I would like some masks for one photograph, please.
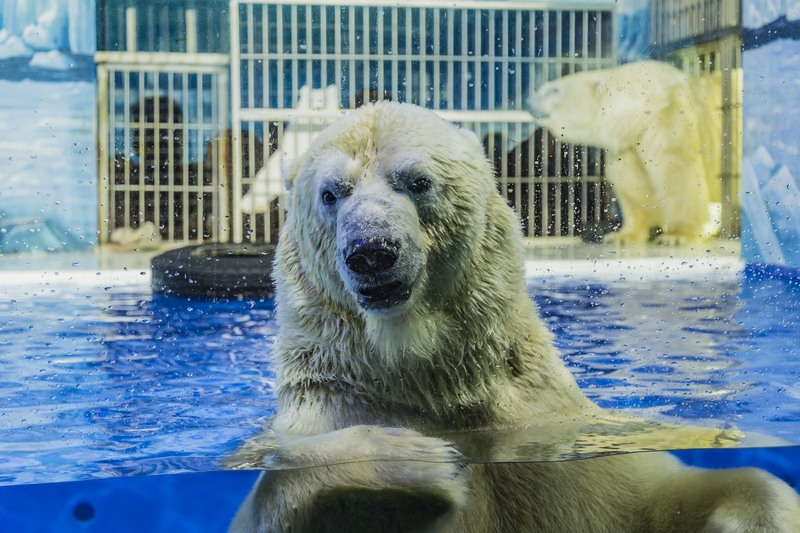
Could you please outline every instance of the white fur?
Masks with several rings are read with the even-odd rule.
[[[689,243],[707,238],[718,226],[718,220],[709,225],[710,202],[719,202],[719,176],[721,133],[719,118],[721,91],[718,75],[693,80],[668,64],[652,61],[643,61],[603,70],[576,73],[544,84],[531,97],[529,103],[537,123],[565,141],[600,147],[607,149],[605,174],[612,186],[623,217],[622,229],[606,238],[621,243],[639,243],[647,241],[654,227],[663,230],[657,241],[667,245]]]
[[[632,439],[625,427],[639,431],[643,446],[658,445],[663,434],[643,422],[599,409],[584,397],[552,345],[552,338],[526,293],[520,232],[513,213],[498,194],[479,142],[426,110],[404,104],[385,103],[362,107],[323,131],[289,177],[292,187],[275,265],[280,332],[274,354],[278,410],[270,431],[243,447],[234,463],[267,468],[230,525],[235,532],[299,531],[608,532],[800,532],[800,500],[790,487],[765,472],[749,469],[706,471],[688,468],[667,453],[638,453],[559,462],[523,462],[558,457],[575,450],[604,452]],[[405,280],[407,261],[422,260],[423,271],[412,281],[410,298],[394,310],[374,310],[359,304],[357,285],[366,279],[341,266],[341,256],[351,236],[362,239],[372,236],[398,235],[398,263],[375,275],[375,279]],[[678,434],[689,445],[722,436],[717,430],[682,428]],[[413,193],[420,175],[431,179],[426,193]],[[319,202],[324,191],[337,191],[337,202]],[[605,435],[586,428],[613,428]]]

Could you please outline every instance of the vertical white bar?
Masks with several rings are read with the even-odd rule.
[[[248,71],[248,90],[247,107],[252,108],[256,107],[255,94],[255,67],[257,62],[254,56],[255,45],[254,26],[254,8],[253,4],[247,4],[246,19],[247,26],[246,30],[247,34],[246,48],[245,53],[247,57]]]
[[[211,113],[209,124],[209,137],[219,139],[217,143],[205,143],[205,127],[198,134],[198,168],[195,188],[189,189],[189,194],[197,198],[198,226],[198,239],[203,240],[205,236],[206,221],[204,197],[206,190],[206,182],[210,182],[212,193],[210,220],[215,221],[220,206],[221,194],[217,193],[218,189],[216,177],[219,173],[214,170],[218,167],[218,159],[214,153],[206,153],[205,149],[218,151],[220,143],[224,142],[221,133],[221,129],[218,124],[218,116],[220,104],[220,96],[218,90],[218,73],[214,73],[211,77],[210,91]],[[212,224],[208,238],[216,241],[216,233]],[[211,161],[209,172],[206,174],[205,161]],[[188,155],[184,160],[188,167]]]
[[[270,75],[269,32],[269,28],[268,5],[262,4],[260,12],[261,14],[261,35],[262,45],[261,50],[262,72],[262,107],[267,108],[271,107],[270,97],[271,91]],[[268,129],[264,133],[264,137],[268,142]],[[258,169],[250,168],[250,174],[254,174]],[[264,154],[263,160],[266,161],[268,155]],[[263,144],[266,147],[268,143]]]
[[[344,84],[342,78],[342,35],[341,8],[338,6],[334,6],[334,43],[335,65],[335,83],[339,86],[340,94],[344,94]]]
[[[588,188],[592,185],[588,177],[588,154],[586,146],[582,146],[580,153],[582,171],[580,176],[581,184],[581,208],[580,219],[584,233],[588,225],[588,205],[589,199]],[[583,65],[582,71],[590,69],[588,45],[588,32],[589,25],[588,23],[590,14],[588,10],[582,11],[582,31],[581,54],[580,54]]]
[[[572,9],[569,13],[569,40],[568,49],[570,65],[569,66],[570,75],[576,71],[575,64],[576,66],[576,11]]]
[[[136,52],[138,49],[138,44],[137,40],[138,36],[137,31],[137,9],[134,7],[128,7],[125,12],[126,16],[126,52]]]
[[[509,29],[510,24],[509,19],[509,9],[503,9],[502,14],[502,33],[503,35],[501,61],[501,97],[503,109],[509,109],[509,87],[510,75],[509,71],[510,51],[511,44]],[[521,191],[521,181],[515,178],[515,199],[518,212],[522,214]],[[503,123],[503,139],[508,139],[510,135],[511,124],[507,123]],[[502,167],[507,170],[508,164],[508,152],[504,149],[502,152]],[[505,171],[501,174],[508,175]],[[498,79],[495,75],[492,79]],[[520,16],[518,11],[516,16]]]
[[[404,77],[405,95],[405,101],[410,102],[414,101],[413,93],[414,89],[414,81],[411,57],[413,56],[412,24],[413,18],[413,13],[417,13],[421,17],[419,8],[407,6],[405,10],[406,46],[406,57]]]
[[[272,108],[271,100],[272,90],[271,76],[270,31],[270,9],[274,6],[262,2],[259,9],[261,26],[261,54],[256,61],[261,61],[262,75],[262,85],[260,89],[261,99],[261,108]],[[247,183],[252,186],[254,176],[260,169],[255,166],[255,126],[254,122],[248,122],[248,157]],[[247,240],[258,239],[257,219],[256,215],[247,215],[246,219],[248,224],[248,228],[243,228],[243,241],[247,236]],[[262,162],[267,162],[269,155],[270,138],[269,121],[262,122],[263,130],[263,138],[261,158]],[[241,156],[241,154],[231,154],[231,158]],[[266,218],[270,217],[268,208]]]
[[[464,8],[461,12],[461,64],[461,94],[462,108],[467,109],[474,108],[469,101],[469,84],[470,80],[469,75],[468,48],[469,44],[468,27],[468,21],[470,10]]]
[[[432,107],[435,109],[441,109],[441,58],[442,58],[440,46],[441,38],[441,25],[440,14],[441,10],[437,7],[433,7],[433,25],[431,34],[434,41],[433,56],[433,77],[432,84],[433,92],[432,96],[433,98]]]
[[[456,108],[455,107],[454,64],[456,60],[455,53],[455,47],[454,23],[455,11],[452,7],[447,9],[447,50],[444,52],[448,55],[447,66],[447,71],[446,92],[448,99],[447,109],[452,109]],[[465,103],[462,97],[461,103],[462,109]]]
[[[273,32],[271,31],[272,19],[271,14],[278,10],[273,4],[261,3],[262,42],[262,68],[264,83],[262,87],[262,108],[273,108],[272,97],[275,90],[272,83],[271,70],[273,66],[272,52],[270,42]],[[265,165],[270,155],[269,148],[273,140],[270,136],[270,125],[269,121],[262,122],[263,129],[262,161]],[[247,239],[258,239],[258,232],[257,217],[253,215],[248,215],[249,231],[252,232]],[[256,169],[253,162],[248,174],[248,183],[252,186],[254,175],[261,169]],[[255,133],[255,128],[254,122],[249,122],[249,132]],[[282,77],[279,71],[276,77],[276,81],[279,87]],[[249,141],[254,148],[255,135],[249,135]],[[267,241],[266,226],[270,223],[265,221],[264,237]],[[268,222],[270,214],[268,209],[264,217]],[[276,35],[276,52],[278,49],[278,40]]]
[[[219,165],[216,165],[212,178],[212,199],[215,192],[219,190],[219,201],[212,205],[212,215],[216,222],[212,227],[212,233],[211,238],[215,241],[221,241],[219,230],[219,220],[226,219],[230,216],[228,195],[231,189],[227,188],[233,183],[233,190],[236,191],[236,179],[227,180],[225,187],[220,187]],[[214,100],[217,104],[218,113],[216,123],[218,133],[228,124],[228,105],[230,101],[228,93],[229,82],[226,69],[222,68],[217,75],[217,91],[218,97]],[[235,218],[241,219],[239,202],[241,197],[241,181],[238,185],[239,196],[233,196],[231,204],[232,212],[236,214]],[[230,174],[231,168],[226,166],[226,176],[236,176]],[[217,151],[221,150],[218,144]],[[231,148],[225,146],[226,150]]]
[[[429,101],[429,94],[427,76],[427,67],[429,59],[427,48],[427,10],[423,6],[420,10],[420,51],[419,74],[419,104],[424,107],[430,107]]]
[[[152,122],[147,125],[152,129],[154,138],[153,147],[153,162],[154,166],[153,173],[153,215],[154,221],[157,227],[161,227],[165,224],[161,219],[160,207],[161,205],[161,199],[160,195],[161,191],[162,167],[161,163],[162,157],[161,150],[162,120],[161,107],[162,91],[160,85],[160,72],[157,71],[152,73],[154,81],[153,84],[153,113]],[[167,144],[168,146],[172,143],[171,132],[168,132],[169,135]],[[168,238],[171,226],[167,224],[167,232]]]
[[[399,49],[398,11],[398,7],[394,5],[391,9],[391,24],[392,46],[392,52],[393,56],[391,62],[391,96],[392,100],[398,100],[398,90],[399,82],[398,75]],[[409,43],[405,43],[405,54],[409,53]]]
[[[514,139],[518,141],[514,153],[514,174],[513,178],[521,190],[517,196],[520,208],[525,200],[528,206],[526,223],[527,229],[526,237],[533,237],[534,220],[533,188],[534,188],[532,176],[533,170],[534,160],[528,157],[528,171],[526,176],[522,177],[521,160],[523,145],[523,123],[517,122],[514,126]],[[507,153],[508,143],[503,143],[503,153]],[[533,140],[531,136],[527,145],[529,151]],[[507,174],[508,162],[503,172]],[[527,187],[523,191],[523,182]]]
[[[145,86],[144,82],[145,72],[139,72],[138,103],[138,118],[139,140],[139,146],[136,153],[139,157],[140,165],[143,165],[146,159],[145,154],[145,150],[142,144],[145,139],[145,124],[143,95],[145,94]],[[145,186],[143,178],[143,168],[138,177],[138,183],[139,209],[136,217],[137,227],[142,220],[146,211],[145,192]]]
[[[297,51],[299,55],[305,56],[306,74],[306,83],[311,87],[313,87],[313,82],[312,63],[311,58],[313,53],[314,39],[314,33],[317,29],[312,22],[312,10],[310,5],[305,5],[305,16],[304,23],[306,34],[306,49]],[[322,83],[322,88],[324,88],[326,84]],[[325,101],[325,105],[329,104]]]
[[[386,57],[385,43],[384,39],[386,26],[385,21],[385,10],[382,6],[377,8],[378,18],[376,25],[377,37],[377,49],[378,58],[377,73],[376,96],[378,100],[383,99],[385,88],[385,82],[384,61]]]
[[[247,6],[247,21],[246,28],[247,36],[245,52],[247,56],[248,74],[248,84],[247,107],[251,109],[259,107],[256,98],[255,68],[260,64],[262,69],[268,67],[264,62],[260,62],[255,52],[255,6],[251,2]],[[235,134],[240,138],[240,150],[230,154],[231,162],[234,158],[240,161],[241,175],[241,183],[251,179],[252,168],[251,163],[253,159],[248,159],[248,164],[246,168],[242,156],[244,152],[244,127]],[[242,240],[251,238],[245,231],[244,224],[245,214],[238,217],[243,226],[236,237]],[[255,215],[247,214],[247,220],[251,230],[255,224]],[[253,123],[248,121],[248,132],[253,134]],[[249,134],[247,140],[249,149],[250,138],[254,136]],[[262,92],[261,106],[264,106],[263,97],[265,93]],[[242,193],[236,195],[241,199]],[[250,152],[249,156],[255,155]]]
[[[321,83],[322,87],[327,87],[332,83],[328,76],[328,65],[331,60],[328,48],[328,31],[327,6],[323,5],[319,6],[320,12],[320,22],[318,26],[320,31],[319,38],[319,48],[321,71]],[[313,55],[313,49],[309,49],[309,53]],[[338,87],[338,81],[334,81]],[[341,87],[338,88],[341,92]]]
[[[186,25],[186,52],[190,54],[194,54],[198,52],[197,39],[197,13],[196,9],[186,9],[185,13]]]
[[[360,89],[355,81],[355,64],[357,56],[356,51],[355,14],[355,7],[351,5],[346,7],[348,16],[348,62],[347,66],[348,70],[349,97],[351,105],[355,106],[356,96],[356,91]]]
[[[98,63],[97,70],[97,155],[96,153],[98,176],[97,192],[99,205],[98,218],[99,244],[106,244],[112,227],[111,216],[116,214],[115,197],[115,177],[111,178],[112,150],[116,149],[114,139],[115,107],[109,98],[109,94],[116,94],[115,88],[109,89],[109,74],[107,65]]]
[[[523,68],[523,49],[525,45],[523,38],[523,24],[522,26],[523,12],[517,9],[515,16],[515,48],[514,77],[514,88],[515,102],[514,109],[519,110],[524,108],[523,101],[523,90],[522,86]],[[528,46],[531,47],[530,43]]]
[[[361,85],[362,97],[365,104],[369,101],[369,94],[371,86],[370,71],[370,53],[369,42],[370,34],[369,11],[369,6],[363,6],[362,9],[362,59],[362,74],[363,76]]]
[[[482,24],[481,26],[482,13],[479,9],[475,9],[474,49],[473,55],[475,66],[474,91],[475,96],[474,109],[481,109],[482,99],[482,82],[483,61],[481,56],[482,32]]]
[[[231,154],[241,153],[241,135],[242,127],[240,115],[241,105],[241,61],[240,38],[239,0],[230,0],[229,9],[230,20],[231,86]],[[232,213],[222,212],[218,213],[217,220],[219,234],[218,239],[222,242],[234,241],[240,243],[243,231],[240,202],[242,194],[242,167],[240,158],[231,156],[230,167],[230,176],[232,204]],[[226,193],[225,186],[219,187],[220,195],[220,208],[227,211],[228,205],[224,200]],[[231,219],[233,224],[232,235],[230,225]]]
[[[591,151],[597,159],[599,167],[600,166],[598,175],[592,178],[594,194],[594,207],[595,215],[594,220],[599,223],[603,215],[610,216],[612,211],[611,206],[607,204],[604,198],[604,184],[605,179],[604,160],[604,154],[599,150],[591,147]],[[594,37],[595,43],[595,51],[593,68],[602,68],[604,64],[603,50],[606,45],[602,40],[602,18],[605,11],[599,10],[594,12],[596,16]],[[661,11],[657,11],[656,16],[651,18],[652,24],[657,28],[656,32],[660,32],[661,24]],[[654,9],[658,9],[657,5]]]
[[[196,93],[196,123],[191,122],[189,80],[189,72],[181,72],[180,92],[183,96],[184,111],[179,125],[183,133],[183,144],[181,152],[181,188],[174,187],[174,176],[169,179],[169,203],[173,206],[176,193],[180,193],[182,209],[180,216],[182,236],[181,241],[202,240],[202,200],[198,200],[197,229],[197,233],[192,240],[190,233],[191,212],[190,198],[192,194],[199,195],[201,174],[194,176],[195,183],[191,184],[189,170],[189,151],[193,137],[198,145],[198,149],[202,149],[203,115],[203,93],[202,74],[193,74],[198,80]],[[174,85],[173,76],[178,74],[169,73],[168,77],[169,95],[174,94]],[[170,111],[170,131],[173,131],[176,126],[173,113]],[[198,161],[198,167],[202,167],[202,163]],[[169,212],[174,213],[172,206]],[[174,217],[170,224],[174,224]],[[169,158],[174,161],[174,156]]]
[[[275,9],[276,25],[276,51],[278,64],[277,69],[278,74],[277,81],[278,85],[277,90],[278,96],[277,107],[282,108],[286,107],[285,89],[286,85],[285,72],[285,61],[284,59],[286,52],[284,48],[285,41],[284,36],[284,28],[283,19],[285,6],[278,4]]]
[[[196,95],[197,99],[196,106],[196,121],[193,134],[196,139],[198,149],[202,149],[204,137],[203,132],[208,119],[214,117],[213,82],[213,75],[208,73],[195,73],[197,90]],[[195,184],[190,190],[197,196],[197,208],[195,224],[197,233],[194,240],[199,242],[203,240],[204,214],[203,182],[196,178]],[[189,208],[190,204],[190,193],[188,169],[189,165],[189,157],[188,150],[184,146],[183,157],[184,167],[183,184],[183,191],[184,219],[188,221],[191,212]],[[203,102],[203,95],[206,89],[206,80],[210,81],[207,86],[212,89],[211,100],[212,104],[211,117],[206,117]],[[184,131],[188,131],[193,128],[190,123],[188,114],[184,114]],[[184,240],[188,239],[190,226],[187,221],[183,226]],[[189,85],[187,85],[188,75],[182,81],[184,94],[188,94]],[[201,159],[197,166],[202,166]]]
[[[168,227],[168,237],[170,241],[175,239],[175,208],[174,204],[176,156],[174,130],[175,132],[174,100],[173,102],[174,93],[173,78],[171,73],[167,73],[167,90],[170,106],[167,112],[167,133],[168,137],[167,154],[168,167],[167,172],[167,212],[169,216]],[[182,159],[185,157],[190,140],[186,136],[188,132],[186,125],[188,118],[188,110],[184,110],[183,115],[182,134],[181,141],[183,145],[180,155]],[[182,187],[186,198],[188,165],[181,164],[183,176]],[[183,201],[183,211],[179,216],[185,227],[188,222],[187,211],[188,202]],[[184,231],[182,239],[186,240],[186,231]],[[182,94],[186,95],[185,89]]]
[[[555,217],[554,226],[554,236],[560,236],[562,224],[563,214],[562,207],[563,203],[562,192],[562,184],[566,181],[561,170],[563,162],[563,143],[558,139],[555,144],[555,172],[556,176],[554,190],[554,213]],[[565,62],[563,41],[564,19],[564,11],[558,11],[556,15],[556,52],[558,65],[557,74],[559,78],[563,75]],[[569,62],[566,67],[569,68]]]
[[[489,20],[487,34],[483,36],[486,40],[487,56],[486,64],[487,66],[487,79],[483,80],[482,89],[486,88],[488,108],[493,107],[495,100],[495,85],[496,53],[496,38],[497,30],[495,20],[495,11],[487,9],[486,12]]]
[[[534,237],[538,217],[540,217],[540,212],[536,208],[535,200],[536,196],[535,159],[535,130],[532,126],[529,130],[529,141],[527,146],[528,170],[527,174],[528,186],[528,237]],[[538,79],[536,57],[536,47],[537,27],[536,23],[537,11],[530,11],[528,21],[529,30],[528,33],[528,54],[531,62],[529,75],[530,81],[531,91],[535,90],[539,85],[541,80]],[[516,168],[519,169],[521,165],[519,156],[516,161]],[[540,134],[540,139],[546,139],[545,134]],[[518,149],[516,154],[521,155],[521,149]],[[540,186],[541,188],[541,179],[539,179]]]
[[[550,184],[552,178],[549,173],[551,153],[549,140],[550,138],[550,133],[543,130],[541,137],[542,139],[542,156],[541,199],[541,220],[542,236],[548,236],[550,227],[550,214],[549,210]],[[543,83],[552,79],[551,70],[550,30],[552,15],[551,11],[545,10],[543,13],[543,56],[547,62],[545,63],[543,71],[544,75]],[[531,154],[532,157],[536,154]]]
[[[123,227],[127,227],[131,225],[130,214],[131,202],[131,183],[130,179],[131,171],[131,155],[133,148],[131,142],[132,131],[131,116],[131,112],[132,104],[131,100],[130,79],[131,73],[127,71],[123,71],[123,99],[124,107],[123,111],[124,121],[123,131],[124,135],[124,159],[123,182],[122,186],[123,194]],[[116,91],[112,97],[115,105],[116,99]],[[114,179],[116,182],[116,175]]]
[[[508,93],[507,89],[508,75],[507,54],[509,41],[508,28],[508,9],[503,9],[501,15],[501,27],[499,32],[496,27],[497,10],[489,11],[491,29],[489,37],[491,41],[490,55],[493,59],[490,68],[490,77],[488,81],[490,87],[489,104],[488,109],[495,109],[497,98],[497,93],[499,89],[501,102],[501,109],[508,109]],[[508,157],[507,152],[504,148],[501,152],[500,163],[500,173],[504,194],[508,194]],[[493,131],[497,131],[497,126],[500,125],[500,135],[503,142],[509,138],[509,124],[505,122],[499,124],[494,122],[487,125]],[[514,179],[515,209],[521,216],[520,191],[519,180]],[[496,88],[498,63],[497,59],[497,37],[498,33],[502,36],[500,44],[500,59],[499,63],[501,71],[500,82],[500,87]]]
[[[575,175],[575,146],[570,144],[567,154],[568,172],[565,181],[567,184],[567,231],[568,235],[573,236],[575,232],[575,190],[577,179]],[[573,74],[576,70],[576,12],[574,9],[569,11],[569,44],[568,48],[570,61],[569,72]]]

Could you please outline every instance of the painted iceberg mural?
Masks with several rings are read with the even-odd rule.
[[[24,56],[33,56],[38,50],[56,50],[76,55],[92,55],[95,48],[95,2],[91,0],[3,0],[0,4],[0,58]]]
[[[0,0],[0,151],[3,155],[3,163],[0,167],[0,254],[25,252],[70,250],[90,246],[96,242],[97,222],[97,196],[95,130],[95,93],[93,55],[95,47],[95,4],[93,0]]]

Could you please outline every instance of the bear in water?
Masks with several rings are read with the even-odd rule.
[[[245,449],[254,464],[266,469],[230,524],[232,532],[349,531],[746,532],[800,532],[800,498],[790,487],[764,471],[749,469],[708,471],[686,467],[671,455],[661,452],[615,455],[575,461],[491,463],[506,458],[515,427],[549,428],[566,443],[576,421],[613,420],[615,416],[589,402],[563,364],[526,290],[519,221],[497,192],[490,167],[477,136],[441,120],[435,113],[407,104],[381,102],[350,113],[322,132],[298,161],[287,167],[288,210],[278,247],[275,267],[279,332],[274,351],[278,408],[268,438]],[[486,463],[463,459],[480,456]]]

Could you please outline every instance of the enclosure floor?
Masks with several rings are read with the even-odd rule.
[[[655,277],[738,274],[743,267],[740,240],[715,240],[697,246],[669,247],[652,244],[622,247],[596,243],[587,243],[566,239],[527,239],[525,243],[526,249],[526,271],[529,276],[548,276],[569,277],[582,276],[641,277]]]
[[[526,271],[529,276],[555,276],[564,277],[605,275],[609,276],[669,276],[677,273],[721,273],[739,272],[743,265],[739,241],[713,241],[702,246],[688,247],[669,247],[650,245],[631,247],[619,247],[600,244],[589,244],[572,240],[550,239],[530,239],[525,241]],[[151,258],[164,251],[130,252],[108,247],[100,247],[90,251],[75,253],[31,253],[0,256],[0,272],[7,272],[0,279],[0,283],[10,284],[24,277],[37,277],[62,276],[69,273],[105,272],[114,271],[135,276],[149,275]]]
[[[0,255],[0,271],[35,272],[57,272],[127,270],[149,271],[151,258],[163,251],[144,251],[140,252],[122,251],[105,247],[99,247],[91,251],[47,253],[41,252]]]

